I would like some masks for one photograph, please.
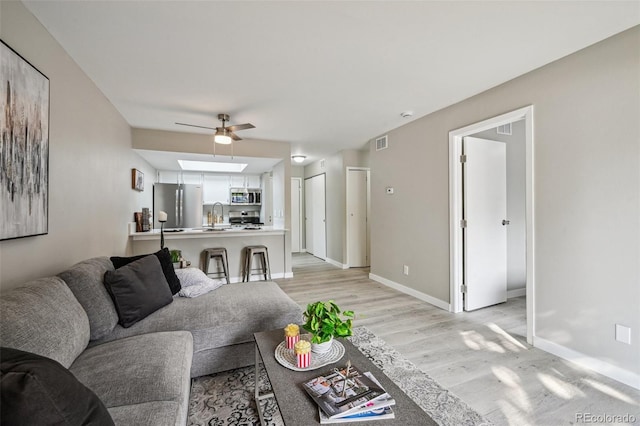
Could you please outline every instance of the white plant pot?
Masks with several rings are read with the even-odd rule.
[[[333,336],[329,341],[317,344],[318,343],[311,343],[311,351],[319,354],[328,352],[331,349],[333,341]]]

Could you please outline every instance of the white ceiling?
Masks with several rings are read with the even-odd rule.
[[[217,155],[216,157],[208,154],[185,153],[135,149],[135,151],[157,170],[182,170],[177,160],[184,160],[208,162],[231,163],[245,163],[247,166],[242,173],[247,174],[260,174],[264,172],[272,170],[275,165],[283,160],[279,158],[269,158],[247,157],[236,156],[234,157]],[[228,176],[232,172],[226,172]]]
[[[621,1],[350,1],[65,1],[49,0],[24,2],[133,127],[180,131],[203,132],[173,124],[179,122],[216,127],[218,113],[230,113],[232,124],[252,122],[257,128],[239,132],[240,137],[291,142],[293,153],[306,153],[308,162],[347,148],[361,148],[368,140],[398,126],[490,88],[640,23],[640,1]],[[400,118],[401,111],[414,111],[412,119]]]

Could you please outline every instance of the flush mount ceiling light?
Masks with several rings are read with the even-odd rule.
[[[230,163],[214,162],[202,161],[182,160],[178,160],[179,165],[183,170],[192,171],[224,172],[241,172],[247,167],[247,163]]]
[[[223,144],[227,145],[232,143],[232,138],[228,133],[227,129],[223,127],[224,128],[218,128],[214,136],[214,140],[216,143]]]
[[[306,158],[306,156],[302,155],[294,155],[290,158],[292,158],[294,162],[299,163],[303,163]]]

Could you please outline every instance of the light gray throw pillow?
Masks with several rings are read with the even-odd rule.
[[[211,279],[201,270],[197,268],[185,268],[181,269],[177,269],[176,274],[180,280],[182,288],[178,294],[183,297],[196,297],[216,289],[223,285],[227,281]]]

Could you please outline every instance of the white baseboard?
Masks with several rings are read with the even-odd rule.
[[[640,389],[640,375],[613,365],[606,362],[583,354],[563,346],[539,337],[534,337],[534,346],[540,349],[572,362],[582,367],[587,368],[610,378],[632,387],[636,389]]]
[[[439,299],[433,297],[426,294],[379,276],[374,274],[370,273],[369,278],[382,284],[389,287],[414,297],[420,300],[424,301],[444,310],[450,311],[450,304]]]
[[[515,289],[509,290],[507,292],[507,298],[513,298],[523,296],[527,295],[526,294],[526,287],[524,288]]]
[[[325,260],[326,262],[331,264],[342,269],[348,269],[348,266],[337,261],[329,258],[327,257]]]

